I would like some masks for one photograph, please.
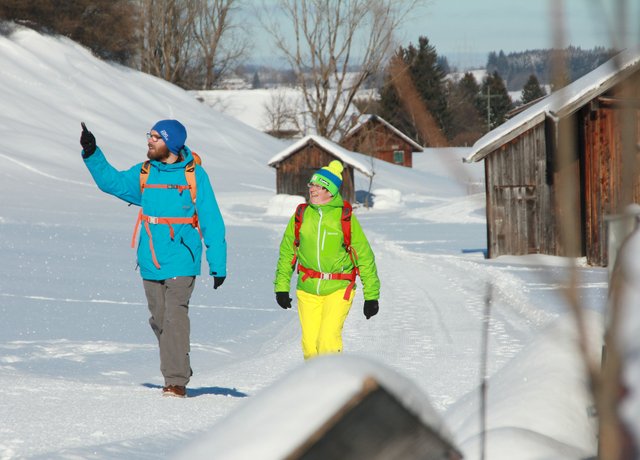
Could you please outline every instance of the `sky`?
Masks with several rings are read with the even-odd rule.
[[[426,5],[408,18],[406,36],[409,41],[416,41],[420,34],[426,35],[439,53],[450,57],[453,62],[463,67],[467,58],[471,64],[478,55],[485,57],[480,63],[486,63],[486,54],[491,51],[503,51],[508,52],[550,48],[554,46],[554,21],[564,25],[564,44],[589,49],[598,46],[610,47],[613,42],[610,30],[620,31],[619,27],[611,27],[617,22],[618,0],[539,0],[535,1],[517,0],[489,0],[481,2],[470,0],[430,0]],[[627,15],[629,31],[624,40],[628,43],[640,43],[640,2],[627,1],[629,10]]]
[[[408,15],[402,29],[397,32],[397,39],[400,45],[406,46],[411,42],[416,43],[421,35],[427,36],[439,55],[446,55],[451,64],[462,70],[485,65],[488,52],[513,52],[554,47],[554,17],[564,28],[563,44],[590,49],[597,46],[611,47],[613,43],[640,44],[640,2],[629,0],[487,0],[483,1],[469,0],[426,0]],[[626,32],[621,38],[623,28],[619,26],[620,8],[619,4],[626,4],[625,23]],[[256,52],[269,51],[268,37],[264,37]],[[563,5],[563,14],[557,14],[559,5]]]
[[[194,95],[157,78],[97,60],[88,50],[68,40],[21,30],[9,38],[0,35],[0,160],[0,318],[0,458],[185,459],[256,458],[247,453],[258,451],[261,459],[277,459],[296,448],[350,397],[365,377],[374,377],[424,423],[433,424],[470,460],[481,458],[479,383],[487,377],[486,459],[549,459],[594,458],[597,448],[593,413],[581,360],[577,358],[574,322],[565,305],[562,288],[569,275],[565,259],[541,256],[482,258],[480,251],[486,243],[482,163],[463,166],[464,149],[431,149],[414,157],[414,169],[374,161],[374,208],[355,210],[374,251],[382,285],[379,314],[366,321],[360,288],[344,327],[344,355],[304,363],[296,307],[285,311],[276,306],[272,284],[281,236],[299,198],[275,194],[275,173],[267,161],[289,145],[196,101]],[[147,130],[160,118],[178,118],[188,127],[187,144],[200,154],[211,179],[226,224],[229,249],[227,281],[215,292],[210,278],[199,277],[190,304],[193,376],[186,399],[163,398],[157,350],[130,241],[137,210],[97,190],[80,157],[80,121],[84,121],[113,165],[122,170],[145,159]],[[594,355],[600,350],[607,293],[607,269],[579,266],[577,296],[583,306]],[[482,336],[487,325],[487,375],[480,373]],[[356,189],[366,189],[368,180],[356,173]],[[625,325],[637,340],[637,322]],[[630,380],[631,395],[637,395],[637,378]],[[486,314],[486,293],[491,292],[490,314]]]

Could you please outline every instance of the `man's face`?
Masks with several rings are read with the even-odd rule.
[[[148,134],[148,149],[147,156],[150,160],[154,160],[163,162],[167,160],[171,154],[163,139],[157,131],[153,130]]]
[[[310,200],[311,204],[325,204],[329,202],[332,198],[331,193],[325,188],[319,185],[315,184],[308,184]]]

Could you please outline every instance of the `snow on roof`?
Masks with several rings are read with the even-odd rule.
[[[473,145],[471,153],[464,162],[474,162],[482,160],[490,153],[549,117],[556,119],[571,115],[582,107],[589,101],[602,94],[640,68],[640,47],[623,51],[591,72],[545,98],[494,129],[482,137]]]
[[[181,451],[177,458],[193,460],[211,458],[211,453],[215,451],[217,459],[242,459],[247,458],[284,459],[313,435],[352,399],[362,392],[365,379],[372,378],[425,425],[430,427],[453,446],[453,436],[427,396],[411,381],[387,366],[367,358],[344,355],[323,355],[304,363],[253,397],[218,423],[208,432]],[[239,442],[242,438],[251,442]]]
[[[271,158],[268,163],[269,166],[275,167],[288,157],[310,142],[315,142],[315,143],[335,156],[344,163],[356,169],[368,177],[373,177],[373,172],[370,167],[355,158],[352,152],[323,137],[315,135],[309,135],[294,143],[282,151]]]
[[[384,119],[378,115],[372,114],[363,114],[358,117],[356,125],[352,128],[346,133],[345,137],[349,136],[353,134],[364,126],[367,122],[372,121],[379,121],[390,129],[416,149],[415,151],[423,152],[424,147],[419,144],[408,136],[395,127]]]

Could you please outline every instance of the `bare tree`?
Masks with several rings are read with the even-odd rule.
[[[236,65],[245,54],[248,47],[248,42],[245,34],[240,29],[240,25],[233,22],[232,13],[240,4],[240,0],[198,0],[195,2],[196,12],[193,24],[193,35],[199,49],[199,56],[203,63],[204,74],[201,83],[202,89],[211,89],[218,79]]]
[[[417,6],[423,0],[411,0],[400,2],[389,0],[278,0],[277,9],[281,16],[275,21],[262,20],[263,25],[274,39],[277,49],[282,53],[297,76],[307,110],[313,119],[313,125],[317,134],[330,138],[336,137],[358,91],[368,77],[378,73],[394,46],[393,33],[403,21],[407,13]],[[283,29],[283,24],[290,26],[293,30]]]
[[[269,100],[265,104],[265,115],[267,126],[267,132],[276,137],[287,137],[299,130],[297,111],[295,104],[295,99],[287,96],[286,90],[279,89],[271,93]]]
[[[188,64],[193,59],[192,36],[191,32],[196,9],[194,0],[139,0],[141,4],[142,35],[141,52],[141,70],[179,85],[184,83],[187,73]]]
[[[239,27],[232,19],[234,10],[240,5],[241,0],[138,0],[140,5],[142,28],[140,50],[140,69],[146,72],[187,88],[195,88],[210,89],[219,77],[235,66],[244,55],[248,45],[245,35],[239,34]]]

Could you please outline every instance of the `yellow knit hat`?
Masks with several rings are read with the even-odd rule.
[[[337,160],[332,160],[328,166],[323,167],[314,173],[309,182],[311,184],[316,184],[325,188],[334,196],[337,194],[342,184],[342,172],[344,168],[341,162]]]

